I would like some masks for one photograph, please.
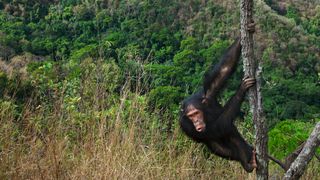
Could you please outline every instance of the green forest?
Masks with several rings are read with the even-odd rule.
[[[179,116],[181,101],[203,87],[203,74],[218,62],[226,50],[240,34],[240,12],[239,1],[224,0],[44,0],[0,0],[0,179],[255,179],[254,173],[247,174],[238,162],[226,160],[212,154],[205,146],[194,142],[181,131],[179,124]],[[254,19],[256,24],[254,36],[254,48],[255,56],[262,64],[262,86],[263,106],[268,126],[269,140],[268,144],[269,154],[282,160],[308,138],[316,123],[320,120],[320,1],[286,0],[254,0]],[[236,121],[236,125],[244,138],[252,144],[255,140],[253,123],[248,100],[244,101],[241,110],[241,115]],[[234,94],[243,77],[242,60],[218,99],[223,105]],[[320,175],[320,161],[313,157],[302,179],[317,179]],[[285,173],[276,163],[270,162],[269,174],[277,178],[281,177]]]

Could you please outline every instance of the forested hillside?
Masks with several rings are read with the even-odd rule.
[[[203,74],[220,59],[226,49],[240,33],[239,2],[228,0],[94,0],[1,0],[0,6],[0,179],[45,179],[50,178],[65,179],[86,177],[90,179],[179,179],[211,179],[217,177],[224,179],[253,179],[254,175],[245,173],[238,162],[227,161],[210,154],[206,148],[189,140],[180,130],[178,120],[180,102],[201,87]],[[284,158],[307,138],[315,123],[320,120],[320,3],[316,1],[270,0],[255,0],[255,57],[262,61],[263,103],[269,127],[269,153],[280,159]],[[250,116],[248,103],[242,106],[242,115],[236,123],[247,141],[254,142],[252,120]],[[221,103],[225,103],[239,85],[242,78],[241,63],[220,98]],[[320,176],[320,163],[315,158],[302,178],[313,179]],[[283,171],[272,162],[270,173],[277,177],[282,175]]]

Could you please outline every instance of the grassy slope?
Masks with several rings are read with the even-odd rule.
[[[80,110],[63,110],[64,92],[57,92],[57,96],[51,104],[55,110],[48,112],[45,106],[34,107],[33,100],[26,104],[22,112],[17,119],[16,108],[9,101],[1,102],[0,113],[0,140],[1,144],[0,161],[0,179],[81,179],[85,178],[92,179],[255,179],[254,174],[246,174],[239,163],[223,160],[215,156],[206,157],[207,155],[199,145],[191,142],[182,135],[176,124],[172,135],[164,135],[160,128],[153,128],[159,117],[156,112],[151,114],[146,111],[147,107],[145,99],[137,94],[124,91],[121,96],[114,98],[111,93],[104,96],[109,102],[106,111],[97,111],[91,106],[82,105]],[[314,179],[319,177],[319,162],[313,161],[309,166],[308,170],[302,179]],[[101,102],[101,96],[94,95],[85,99],[97,106],[106,106],[106,102]],[[272,164],[270,174],[283,174],[282,170]],[[95,86],[89,78],[83,80],[86,85],[83,89]],[[49,124],[47,128],[39,128],[43,119]],[[78,121],[79,116],[83,121],[66,125],[61,122],[71,122]],[[67,131],[73,132],[75,134],[66,136]],[[232,7],[231,3],[223,3],[227,7]],[[85,100],[81,100],[78,104],[86,104]],[[262,38],[267,44],[269,38]],[[86,114],[86,118],[81,118],[82,114]],[[99,93],[99,86],[95,90]],[[17,121],[22,122],[17,126]],[[272,16],[279,18],[273,14]]]
[[[123,94],[119,97],[122,101],[112,100],[111,95],[105,95],[106,99],[113,102],[107,111],[87,111],[85,121],[69,125],[65,122],[77,121],[80,111],[62,111],[63,105],[59,96],[54,103],[56,107],[54,112],[45,112],[45,107],[39,106],[36,110],[26,105],[19,120],[23,122],[23,128],[20,134],[16,134],[17,129],[22,128],[15,125],[15,108],[11,106],[9,102],[1,104],[0,118],[1,128],[1,150],[0,179],[7,179],[113,179],[254,179],[256,175],[246,173],[238,163],[221,159],[215,156],[211,156],[203,150],[203,147],[191,142],[182,135],[178,126],[174,128],[173,134],[166,136],[154,123],[159,116],[146,113],[147,105],[141,96],[131,93],[124,88]],[[319,176],[319,162],[313,160],[302,179],[313,179]],[[271,174],[276,177],[282,176],[283,171],[271,163]],[[46,120],[48,128],[42,131],[36,131],[40,120]],[[98,96],[93,96],[86,101],[97,102],[96,106],[103,105]],[[76,135],[66,135],[67,132],[72,132]],[[46,135],[42,135],[45,131]]]

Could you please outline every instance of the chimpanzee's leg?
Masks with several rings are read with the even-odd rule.
[[[237,159],[241,164],[246,171],[248,172],[252,172],[254,168],[256,168],[255,152],[253,147],[250,146],[241,136],[238,132],[235,132],[233,136],[230,138],[230,142],[234,144],[235,149],[233,149],[234,153],[236,153]]]
[[[254,148],[247,143],[242,137],[236,128],[234,126],[231,133],[226,135],[225,137],[220,138],[220,140],[213,141],[207,142],[205,143],[213,153],[219,156],[227,159],[239,161],[243,167],[247,172],[252,172],[254,168],[258,167],[257,166],[256,164],[255,153]]]
[[[224,143],[223,142],[211,141],[206,143],[207,147],[211,150],[210,151],[216,155],[217,155],[224,158],[230,159],[232,155],[233,152],[232,152],[231,148]]]

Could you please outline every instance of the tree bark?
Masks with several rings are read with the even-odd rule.
[[[256,78],[256,86],[250,88],[248,93],[250,106],[253,114],[253,120],[256,132],[255,132],[257,160],[257,164],[258,166],[256,171],[258,180],[268,179],[268,165],[267,144],[268,140],[267,131],[266,120],[263,114],[262,102],[261,89],[261,81],[260,75],[262,70],[261,65],[257,63],[254,59],[253,46],[253,34],[248,31],[248,24],[253,23],[253,0],[241,0],[240,3],[241,41],[242,47],[242,52],[244,72],[245,76],[254,77]]]
[[[292,163],[289,169],[285,174],[283,179],[286,180],[295,180],[300,178],[305,170],[307,166],[307,165],[315,154],[316,147],[317,148],[320,144],[320,122],[318,122],[315,127],[313,131],[308,139],[305,144],[302,150],[295,161]]]

